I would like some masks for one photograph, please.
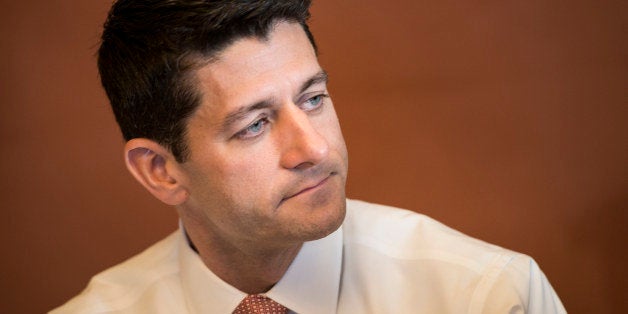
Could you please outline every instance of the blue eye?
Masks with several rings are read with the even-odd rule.
[[[302,107],[303,110],[307,111],[311,111],[318,108],[322,105],[324,98],[329,96],[324,94],[320,94],[306,100]]]
[[[247,132],[248,131],[252,133],[258,133],[261,129],[262,128],[264,123],[263,120],[258,120],[247,128]]]
[[[263,133],[265,127],[268,122],[268,118],[264,117],[257,120],[241,131],[236,134],[237,137],[243,139],[252,138],[257,136]]]

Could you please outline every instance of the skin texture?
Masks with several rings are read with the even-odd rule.
[[[260,293],[268,290],[282,277],[304,242],[324,237],[340,227],[345,214],[345,186],[348,162],[346,149],[336,114],[326,88],[326,76],[318,63],[315,52],[299,24],[279,21],[266,39],[246,38],[236,41],[195,73],[198,89],[202,94],[202,104],[188,121],[186,138],[191,152],[189,160],[179,165],[166,149],[148,139],[133,139],[126,146],[127,167],[150,192],[163,201],[176,206],[188,234],[206,265],[221,279],[246,293]]]

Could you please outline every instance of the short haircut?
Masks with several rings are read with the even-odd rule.
[[[148,138],[169,149],[178,162],[185,162],[190,154],[185,140],[187,120],[200,104],[201,98],[193,76],[195,69],[205,64],[235,41],[242,38],[255,37],[265,39],[278,21],[288,21],[300,24],[316,51],[314,39],[308,27],[310,0],[129,0],[119,0],[112,6],[104,26],[101,45],[98,51],[98,67],[102,84],[110,101],[115,116],[126,141],[135,138]]]

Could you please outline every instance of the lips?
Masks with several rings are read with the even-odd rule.
[[[312,190],[316,189],[322,186],[328,181],[331,176],[335,174],[336,173],[332,173],[327,176],[310,184],[306,184],[304,185],[305,187],[300,189],[295,193],[282,199],[281,202],[282,202],[300,195]]]

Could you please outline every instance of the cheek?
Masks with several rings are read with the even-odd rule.
[[[222,214],[229,216],[234,215],[238,216],[242,214],[238,212],[238,209],[246,209],[245,212],[249,212],[253,208],[261,207],[265,206],[263,200],[271,199],[273,178],[266,172],[268,167],[264,167],[258,160],[243,159],[226,162],[213,163],[195,171],[191,192],[194,203],[200,208],[208,208],[212,206],[218,206],[225,209],[231,209]]]
[[[325,137],[331,147],[332,147],[339,153],[344,156],[346,156],[346,147],[340,126],[339,121],[334,110],[333,109],[333,105],[326,116],[321,119],[320,124],[318,128],[323,136]]]
[[[275,173],[274,171],[277,167],[277,161],[272,151],[272,148],[261,145],[255,149],[245,151],[229,152],[224,155],[232,157],[222,162],[219,178],[227,188],[232,189],[232,193],[247,191],[251,196],[265,192],[273,181]],[[247,194],[242,196],[246,198]]]

